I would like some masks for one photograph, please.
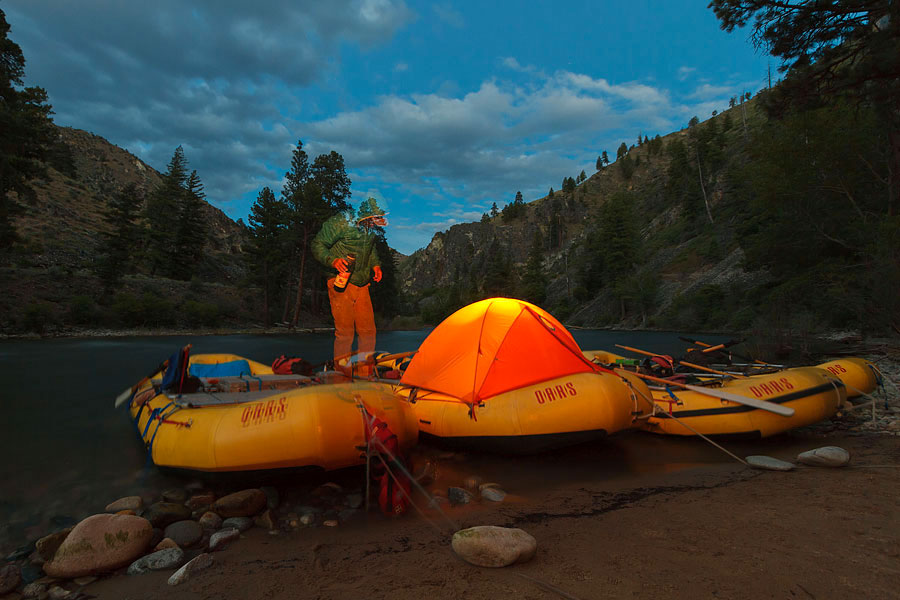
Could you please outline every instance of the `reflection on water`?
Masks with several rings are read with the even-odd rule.
[[[192,353],[230,352],[269,364],[280,355],[302,356],[315,365],[330,358],[333,338],[329,333],[267,336],[176,336],[86,339],[17,340],[0,342],[0,418],[2,422],[0,441],[0,552],[13,544],[48,533],[63,524],[101,511],[106,504],[120,497],[174,485],[185,481],[146,465],[146,455],[125,410],[113,410],[113,399],[182,345],[193,344]],[[497,480],[506,490],[525,496],[537,489],[668,468],[673,464],[696,464],[722,460],[720,453],[698,443],[641,435],[626,435],[588,445],[525,458],[458,453],[445,469],[447,479],[475,472],[486,481]],[[583,348],[627,353],[614,347],[618,343],[674,355],[683,354],[685,346],[676,333],[577,330],[572,333]],[[393,353],[418,348],[428,331],[380,332],[377,349]],[[720,336],[704,336],[711,344],[726,340]]]

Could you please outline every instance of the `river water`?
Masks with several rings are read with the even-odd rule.
[[[173,484],[172,476],[147,466],[145,452],[124,408],[113,409],[113,400],[181,346],[191,343],[193,354],[228,352],[269,364],[280,355],[301,356],[315,364],[329,359],[333,340],[332,334],[302,334],[298,335],[264,335],[124,337],[0,341],[0,539],[0,553],[59,527],[99,511],[115,498]],[[560,475],[559,462],[570,464],[577,454],[585,470],[622,453],[655,455],[660,442],[658,436],[628,435],[626,441],[565,451],[553,460],[521,463],[534,480],[545,485]],[[683,354],[686,346],[679,333],[578,330],[571,332],[583,349],[628,353],[615,347],[616,343],[675,356]],[[428,334],[427,330],[378,333],[378,350],[392,353],[416,349]],[[678,444],[687,455],[671,458],[672,463],[696,460],[695,452],[707,453],[706,447]],[[501,469],[505,459],[496,457],[473,458],[483,470]],[[727,340],[722,336],[705,335],[700,338],[713,344]],[[516,485],[527,487],[528,482],[517,477]]]

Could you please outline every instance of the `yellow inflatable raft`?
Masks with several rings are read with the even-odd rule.
[[[605,373],[576,373],[495,395],[474,406],[466,405],[447,395],[419,389],[412,399],[420,433],[458,447],[475,448],[499,452],[528,453],[595,440],[607,435],[636,427],[635,418],[642,412],[650,412],[637,393],[649,395],[649,389],[638,377],[627,373],[622,376]]]
[[[866,394],[871,394],[881,383],[883,376],[880,371],[874,364],[867,360],[855,357],[847,357],[823,363],[817,366],[828,371],[835,377],[841,380],[847,388],[847,398],[854,398]]]
[[[674,384],[667,387],[661,384],[651,385],[652,398],[658,408],[656,416],[641,421],[641,428],[655,433],[688,436],[696,434],[744,437],[766,437],[818,422],[833,416],[850,395],[846,386],[852,386],[862,393],[869,393],[875,388],[877,369],[864,359],[851,358],[828,362],[818,366],[791,368],[763,374],[730,378],[700,378],[701,388],[708,389],[707,393],[679,388]],[[785,416],[715,396],[718,391],[752,400],[759,400],[793,409],[793,415]],[[600,350],[584,352],[586,357],[600,364],[626,365],[634,361],[610,352]]]
[[[364,413],[385,421],[405,451],[416,443],[418,432],[414,413],[404,398],[394,393],[392,387],[381,383],[337,377],[336,383],[319,383],[314,379],[298,375],[275,375],[269,366],[231,354],[203,354],[189,357],[191,372],[208,373],[198,378],[203,387],[196,392],[171,395],[158,392],[164,371],[154,374],[135,389],[129,404],[130,414],[154,463],[160,466],[205,471],[237,471],[297,467],[317,467],[328,470],[363,464],[366,442]],[[239,373],[220,376],[209,366],[226,365],[247,365]]]
[[[826,370],[814,367],[799,367],[768,374],[724,381],[708,388],[713,391],[720,390],[738,396],[759,400],[793,409],[793,416],[784,416],[762,409],[715,397],[698,391],[655,387],[651,388],[654,402],[663,410],[645,421],[643,427],[646,431],[675,435],[724,435],[744,437],[766,437],[831,418],[846,399],[845,386]]]

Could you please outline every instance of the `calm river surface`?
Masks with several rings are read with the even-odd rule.
[[[193,354],[229,352],[269,364],[280,355],[301,356],[315,364],[329,359],[333,340],[332,334],[302,334],[294,335],[162,336],[0,341],[0,485],[0,552],[9,552],[9,544],[46,533],[41,530],[101,511],[109,501],[147,489],[172,484],[171,475],[162,475],[154,468],[146,468],[146,455],[124,408],[113,409],[114,398],[179,348],[191,342]],[[583,349],[627,352],[614,348],[617,343],[676,356],[684,354],[686,344],[678,339],[679,333],[579,330],[571,332]],[[391,353],[417,349],[429,331],[379,332],[377,349]],[[628,444],[651,447],[659,443],[657,436],[629,436]],[[697,336],[713,344],[727,340],[721,336]],[[610,448],[587,449],[588,454],[602,454]],[[536,482],[548,474],[534,473]],[[556,469],[552,461],[547,468]]]

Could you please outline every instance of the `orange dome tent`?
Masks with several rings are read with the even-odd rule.
[[[474,303],[455,312],[435,328],[424,341],[402,377],[401,384],[451,396],[469,405],[476,405],[492,396],[571,374],[595,372],[599,368],[586,359],[572,336],[559,321],[543,309],[524,301],[505,298],[491,298]]]

